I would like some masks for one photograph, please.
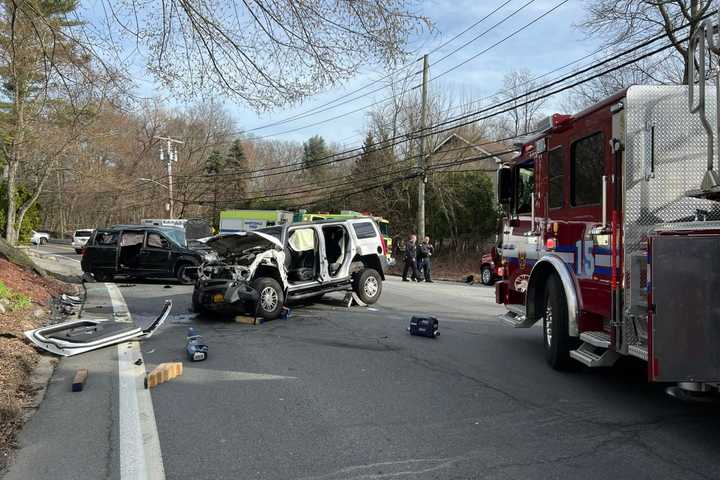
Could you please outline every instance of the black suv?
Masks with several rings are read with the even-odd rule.
[[[180,228],[142,225],[117,225],[112,227],[97,229],[87,242],[81,262],[83,272],[92,274],[97,281],[111,281],[115,275],[126,275],[134,277],[176,277],[182,284],[192,284],[196,276],[196,268],[203,260],[203,253],[188,249],[184,231]]]

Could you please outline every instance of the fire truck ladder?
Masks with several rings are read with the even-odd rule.
[[[707,51],[716,56],[720,55],[720,41],[716,42],[715,35],[717,28],[709,18],[701,23],[689,41],[688,50],[688,96],[690,113],[698,113],[704,129],[708,135],[707,150],[707,170],[703,178],[700,189],[688,191],[687,196],[712,200],[720,200],[720,176],[714,168],[714,141],[717,136],[718,149],[720,153],[720,136],[715,134],[706,113],[706,95],[705,91],[707,54],[705,55],[707,41]],[[720,121],[720,66],[716,71],[716,115],[715,119],[717,132],[717,126]],[[694,97],[696,77],[698,85],[697,105],[695,104]],[[696,52],[700,54],[696,59]],[[718,17],[720,24],[720,11]]]

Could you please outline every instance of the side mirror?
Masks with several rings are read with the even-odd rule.
[[[504,166],[498,169],[497,174],[497,187],[498,203],[502,205],[507,205],[511,203],[513,198],[513,194],[512,169]]]

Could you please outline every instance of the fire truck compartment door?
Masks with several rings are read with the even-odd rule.
[[[656,381],[681,382],[716,382],[720,380],[720,236],[659,235],[653,237],[652,246],[651,285],[655,310],[652,323],[652,356],[650,364],[652,378]]]

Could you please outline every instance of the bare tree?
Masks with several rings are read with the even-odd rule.
[[[512,70],[504,76],[503,84],[503,88],[500,94],[501,99],[509,101],[507,108],[513,108],[506,114],[507,122],[504,126],[505,127],[507,136],[518,136],[532,131],[537,120],[539,113],[547,101],[542,98],[542,91],[533,93],[528,93],[537,89],[538,85],[533,81],[531,72],[528,69]]]
[[[176,92],[193,96],[199,93],[218,92],[234,95],[257,109],[264,109],[298,100],[354,75],[361,65],[372,62],[391,65],[404,56],[409,35],[430,24],[428,20],[414,13],[416,0],[337,0],[328,2],[319,0],[256,0],[251,2],[244,0],[134,0],[128,3],[103,0],[110,37],[131,37],[147,54],[147,64],[151,73]]]
[[[592,36],[601,38],[610,51],[630,46],[639,41],[639,34],[644,38],[664,34],[673,46],[675,55],[665,56],[666,68],[664,72],[667,76],[665,80],[677,83],[687,83],[688,70],[687,65],[687,43],[684,39],[695,31],[699,25],[701,18],[709,13],[713,0],[586,0],[587,16],[579,26]],[[677,28],[689,24],[689,28],[678,33]],[[673,65],[678,63],[682,67],[678,69]],[[681,72],[679,77],[675,75],[678,70]]]

